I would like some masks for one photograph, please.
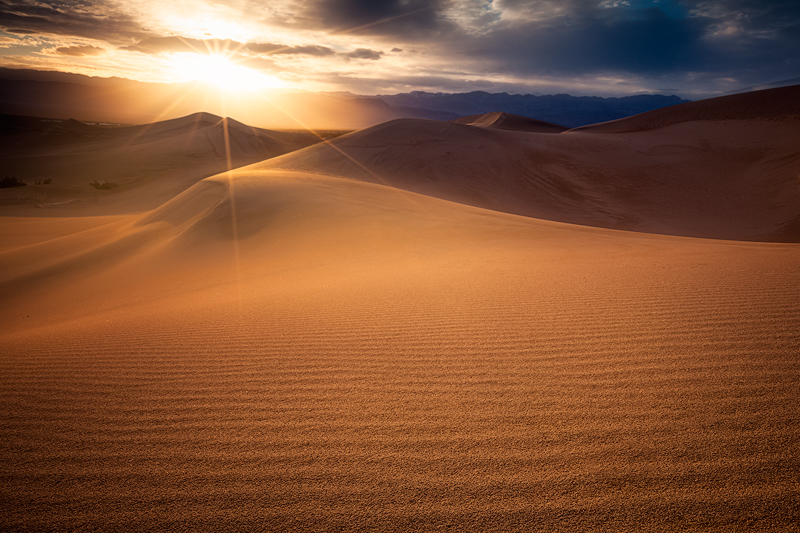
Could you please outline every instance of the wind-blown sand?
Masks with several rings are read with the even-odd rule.
[[[68,218],[73,234],[43,226],[0,247],[0,364],[2,529],[114,530],[427,531],[443,528],[461,531],[793,531],[800,520],[800,358],[800,246],[793,243],[738,242],[629,232],[546,221],[459,204],[378,184],[324,174],[330,167],[305,172],[274,168],[267,161],[204,180],[152,212],[99,219],[95,225]],[[314,146],[283,161],[320,153]],[[0,219],[2,226],[19,228],[19,219]]]

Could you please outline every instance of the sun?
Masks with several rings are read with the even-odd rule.
[[[226,92],[240,92],[281,87],[282,83],[277,79],[273,77],[236,63],[222,54],[184,53],[175,53],[170,60],[172,70],[177,80],[183,82],[190,81],[208,84]]]

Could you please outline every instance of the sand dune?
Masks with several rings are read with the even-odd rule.
[[[484,114],[474,115],[459,118],[452,121],[456,123],[477,126],[507,130],[546,133],[559,133],[568,129],[566,127],[526,117],[500,112],[493,112]]]
[[[650,130],[687,122],[740,120],[775,121],[797,120],[800,115],[800,85],[791,86],[731,95],[671,106],[612,121],[575,128],[570,131],[582,131],[616,133]]]
[[[796,496],[800,431],[797,423],[800,251],[796,245],[713,241],[621,232],[541,221],[446,202],[379,185],[313,174],[246,169],[203,181],[154,212],[2,254],[2,340],[3,470],[4,528],[245,530],[360,530],[427,531],[441,526],[459,530],[574,531],[709,530],[745,525],[745,529],[789,531],[800,516]]]
[[[699,102],[658,110],[629,119],[637,124],[647,122],[651,113],[666,126],[638,131],[604,133],[602,129],[573,130],[558,135],[526,133],[420,120],[397,120],[263,163],[261,168],[296,170],[321,170],[331,174],[385,184],[449,200],[527,216],[602,227],[698,237],[749,240],[797,241],[800,237],[800,189],[796,186],[800,168],[800,119],[796,113],[800,92],[795,88],[775,89],[788,97],[775,101],[757,92],[708,101],[708,118],[699,119],[706,108]],[[751,98],[755,107],[766,106],[766,118],[759,119],[745,108]],[[674,120],[664,118],[672,109],[676,116]],[[724,114],[720,102],[729,102]]]
[[[695,121],[633,134],[589,133],[539,134],[429,121],[398,121],[200,181],[151,211],[102,217],[0,218],[0,413],[0,489],[2,530],[367,531],[793,531],[799,521],[800,423],[800,245],[692,238],[574,225],[484,209],[403,190],[457,191],[507,206],[528,199],[536,208],[576,215],[580,206],[622,213],[641,202],[639,224],[669,221],[698,232],[733,222],[732,206],[749,206],[737,215],[759,225],[798,206],[787,185],[745,202],[737,196],[779,185],[792,167],[792,123],[783,119],[743,124]],[[652,182],[645,197],[624,174],[584,175],[593,156],[595,168],[627,169]],[[515,180],[508,169],[529,169],[513,156],[517,149],[540,155],[532,169],[551,168],[548,180],[532,173]],[[693,194],[708,193],[711,215],[694,213],[695,203],[680,207],[694,178]],[[772,175],[755,172],[772,161]]]
[[[3,141],[0,156],[4,174],[14,175],[27,183],[26,187],[0,190],[0,199],[6,210],[16,207],[12,214],[31,216],[31,206],[59,214],[112,214],[137,212],[152,209],[204,178],[226,170],[292,151],[320,141],[312,135],[264,130],[206,113],[198,113],[185,117],[146,125],[123,127],[107,127],[85,124],[76,120],[58,121],[25,117],[10,117],[0,135]],[[113,184],[113,189],[99,190],[90,186],[92,182]]]

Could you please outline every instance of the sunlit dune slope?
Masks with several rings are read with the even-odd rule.
[[[536,132],[543,133],[559,133],[568,129],[566,127],[530,118],[512,114],[500,112],[494,112],[490,113],[467,116],[452,120],[455,123],[499,129],[518,131]]]
[[[537,220],[443,201],[372,183],[310,173],[264,170],[255,165],[201,181],[151,213],[107,220],[105,225],[0,253],[0,410],[0,493],[4,502],[0,523],[3,530],[382,531],[702,531],[715,530],[790,531],[800,519],[797,485],[799,463],[800,328],[800,249],[797,245],[716,241],[623,232]],[[490,130],[438,124],[489,137]]]
[[[766,95],[754,93],[733,96],[723,114],[719,98],[655,111],[664,126],[640,131],[611,132],[575,130],[556,135],[502,130],[411,119],[393,121],[263,163],[260,168],[318,171],[349,178],[374,182],[481,207],[552,220],[610,228],[701,237],[750,240],[800,241],[800,118],[796,113],[799,93],[789,87],[775,103]],[[764,109],[764,115],[748,110],[747,102],[752,99],[756,110]]]
[[[4,214],[30,214],[27,208],[38,207],[70,214],[137,212],[152,209],[202,179],[226,170],[292,151],[319,141],[315,136],[299,133],[277,132],[250,127],[234,120],[205,113],[198,113],[186,117],[139,126],[111,127],[85,124],[74,120],[60,121],[9,116],[0,130],[0,161],[4,175],[13,175],[28,184],[24,187],[0,190],[0,201],[4,206]],[[110,189],[95,189],[91,182],[109,184]]]
[[[399,265],[412,264],[423,275],[451,245],[468,250],[469,246],[450,237],[464,236],[460,220],[488,223],[476,233],[487,243],[511,227],[528,227],[525,219],[472,208],[377,185],[314,174],[259,171],[250,167],[204,180],[152,212],[137,217],[109,217],[105,225],[38,244],[13,247],[0,256],[0,270],[7,298],[18,293],[23,304],[30,291],[45,291],[52,299],[65,302],[66,308],[50,305],[42,311],[57,317],[74,316],[80,308],[75,302],[94,292],[105,297],[94,299],[102,306],[86,305],[85,311],[98,312],[129,300],[111,294],[130,292],[134,300],[149,304],[169,292],[235,284],[241,273],[249,283],[276,272],[308,282],[343,276],[365,282],[372,276],[381,277]],[[123,284],[99,282],[97,276],[127,280]],[[165,287],[155,283],[162,275],[151,278],[153,272],[165,273]],[[430,243],[420,239],[421,233],[435,236]],[[357,267],[361,257],[370,259],[363,268]],[[65,290],[70,296],[55,298],[58,290]],[[220,273],[220,264],[230,269]]]

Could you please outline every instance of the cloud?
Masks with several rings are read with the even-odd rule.
[[[0,0],[0,27],[16,40],[14,53],[25,47],[31,62],[60,59],[65,66],[72,57],[86,57],[94,52],[85,45],[108,51],[97,60],[109,64],[132,50],[146,55],[128,58],[137,65],[120,71],[129,72],[159,63],[158,54],[176,52],[212,53],[226,51],[240,60],[262,60],[263,69],[289,69],[298,81],[344,89],[359,87],[436,87],[446,91],[479,87],[535,88],[546,81],[549,88],[562,83],[566,90],[579,86],[569,80],[580,80],[580,88],[618,87],[621,92],[707,87],[715,92],[800,76],[800,2],[794,0],[524,0],[235,0],[185,0],[164,11],[163,0]],[[326,77],[325,68],[337,68],[350,59],[345,75]],[[178,28],[164,12],[184,15]],[[220,34],[212,33],[217,21],[222,29],[243,30]],[[24,39],[39,33],[40,39]],[[210,37],[231,36],[229,40]],[[197,38],[210,31],[208,38]]]
[[[346,58],[356,59],[379,60],[383,54],[383,52],[362,48],[360,48],[346,54]]]
[[[130,15],[120,12],[110,4],[103,1],[69,2],[51,0],[37,1],[15,0],[0,0],[0,28],[15,33],[67,35],[116,42],[123,42],[145,34],[138,22]]]
[[[571,75],[636,79],[638,87],[650,80],[654,87],[677,87],[694,79],[702,79],[716,88],[715,78],[726,79],[731,85],[757,83],[758,79],[783,78],[800,75],[800,3],[793,1],[720,0],[716,1],[628,0],[623,2],[592,0],[495,0],[488,9],[497,16],[488,24],[470,27],[471,20],[461,17],[460,28],[443,39],[427,43],[426,54],[430,57],[435,43],[440,64],[456,64],[463,70],[488,76],[567,79]]]
[[[91,56],[98,56],[106,51],[102,48],[91,46],[69,46],[67,47],[60,47],[55,49],[56,53],[63,55],[76,57]]]
[[[672,19],[658,9],[647,9],[631,13],[615,13],[611,14],[573,12],[567,22],[561,17],[541,21],[519,22],[496,31],[467,41],[468,48],[462,48],[457,52],[486,60],[496,71],[511,72],[574,74],[592,72],[628,72],[647,73],[700,68],[710,53],[703,39],[709,22],[696,19]]]
[[[429,37],[451,28],[452,24],[442,15],[449,2],[445,0],[313,0],[306,5],[305,17],[316,27],[334,31],[365,35],[402,35],[409,38]]]
[[[120,47],[121,50],[132,51],[148,54],[157,54],[167,52],[184,52],[207,53],[230,51],[237,50],[245,45],[232,40],[212,39],[199,39],[175,36],[151,36],[143,39],[132,45]]]
[[[337,54],[332,48],[316,45],[292,46],[276,43],[243,43],[232,40],[212,39],[201,39],[173,36],[164,37],[152,36],[143,39],[132,45],[121,47],[122,50],[133,51],[149,54],[157,54],[167,52],[223,53],[225,52],[246,51],[259,54],[307,55],[317,57],[331,56]]]
[[[286,45],[279,44],[275,43],[247,43],[246,46],[247,50],[256,53],[261,53],[265,54],[274,53],[275,51],[287,48]]]
[[[284,70],[277,65],[273,60],[260,56],[255,57],[247,57],[237,58],[236,64],[259,70],[268,70],[272,72],[276,72]]]
[[[307,45],[305,46],[282,46],[270,53],[277,54],[283,54],[306,55],[318,57],[331,56],[337,54],[332,48],[315,45]]]

